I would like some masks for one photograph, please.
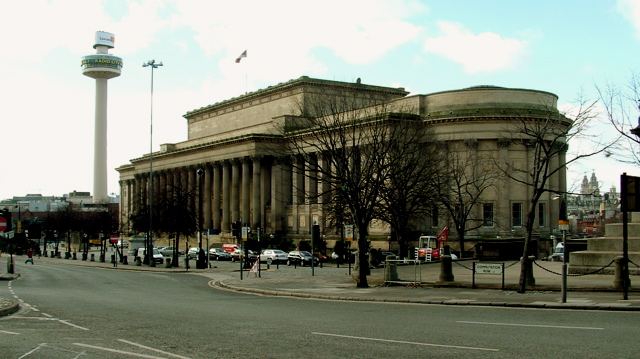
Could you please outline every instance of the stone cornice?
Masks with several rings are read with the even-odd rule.
[[[356,89],[361,92],[374,92],[400,96],[405,96],[409,94],[404,88],[394,88],[370,85],[366,85],[359,83],[351,83],[334,81],[311,78],[303,75],[302,77],[272,86],[253,92],[206,106],[186,113],[183,117],[188,119],[208,112],[217,111],[244,104],[251,106],[258,100],[256,104],[261,102],[259,100],[275,95],[280,95],[285,92],[304,87],[304,86],[327,87],[340,90],[351,89]]]

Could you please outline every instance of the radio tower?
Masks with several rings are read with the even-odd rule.
[[[95,43],[93,47],[97,54],[84,56],[82,59],[82,71],[83,75],[96,79],[95,112],[94,157],[93,200],[94,204],[108,201],[107,185],[107,81],[112,78],[120,76],[123,63],[121,58],[108,54],[108,50],[114,47],[114,35],[106,32],[97,31],[95,37]]]

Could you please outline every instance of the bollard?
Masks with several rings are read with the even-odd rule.
[[[99,257],[99,261],[102,263],[105,263],[105,254],[103,253],[101,253]]]
[[[613,286],[615,290],[620,290],[620,291],[624,290],[624,286],[625,278],[623,278],[624,270],[624,258],[623,256],[619,256],[614,259],[615,263],[615,270],[614,281]],[[627,289],[629,285],[630,284],[627,284]]]
[[[52,258],[56,257],[55,256],[55,252],[53,251],[49,252],[51,253],[50,256]]]
[[[81,255],[82,261],[86,261],[88,257],[87,254],[88,253],[82,253],[82,257]]]
[[[171,268],[171,259],[169,258],[165,258],[165,263],[164,261],[165,267],[166,268]]]
[[[128,260],[126,255],[122,257],[122,262],[124,265],[128,265]]]
[[[439,280],[442,282],[452,282],[454,281],[454,277],[452,269],[452,259],[451,255],[442,255],[440,259],[441,272],[440,275]]]
[[[90,260],[91,262],[95,262],[95,253],[91,253]]]
[[[71,257],[71,253],[69,252],[65,252],[65,259],[70,259]]]
[[[535,283],[535,278],[533,272],[533,262],[536,258],[533,256],[529,256],[526,262],[526,274],[527,272],[526,280],[526,285],[529,286],[535,286],[536,282]]]
[[[72,255],[72,260],[77,260],[77,254],[75,251]]]
[[[46,250],[42,251],[45,253],[43,253],[44,257],[48,257],[47,252]]]
[[[7,261],[7,273],[12,274],[16,273],[15,272],[15,264],[13,256],[10,256]]]
[[[110,263],[112,264],[116,263],[116,257],[114,253],[112,256],[111,254],[111,259]]]

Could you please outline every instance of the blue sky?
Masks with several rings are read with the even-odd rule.
[[[117,167],[149,152],[150,92],[150,70],[140,65],[152,59],[165,63],[154,75],[154,151],[162,144],[187,140],[186,113],[197,108],[305,75],[339,81],[354,81],[360,77],[365,84],[399,87],[421,94],[484,85],[535,89],[556,93],[561,107],[571,106],[581,92],[596,100],[595,86],[612,83],[624,86],[631,74],[638,71],[640,55],[640,0],[439,1],[385,0],[327,0],[322,2],[299,0],[192,1],[188,0],[82,0],[28,0],[5,3],[0,30],[4,35],[0,59],[0,124],[6,164],[0,176],[0,199],[32,193],[59,195],[73,191],[92,191],[93,158],[94,80],[81,75],[80,58],[93,53],[95,31],[106,31],[115,34],[115,48],[109,52],[124,59],[121,77],[109,80],[108,119],[108,192],[119,193]],[[618,183],[621,172],[640,175],[640,170],[599,156],[570,167],[569,185],[595,170],[604,190]],[[614,130],[602,125],[595,133],[607,136]],[[246,49],[249,56],[238,65],[234,60]]]

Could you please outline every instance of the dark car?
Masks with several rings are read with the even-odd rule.
[[[319,262],[319,258],[312,256],[310,252],[304,251],[291,251],[288,255],[287,261],[287,265],[297,265],[304,266],[309,265],[309,266],[313,263],[314,266],[317,266]]]
[[[221,248],[213,248],[209,249],[209,259],[212,260],[222,261],[223,260],[230,260],[232,259],[230,254]]]

